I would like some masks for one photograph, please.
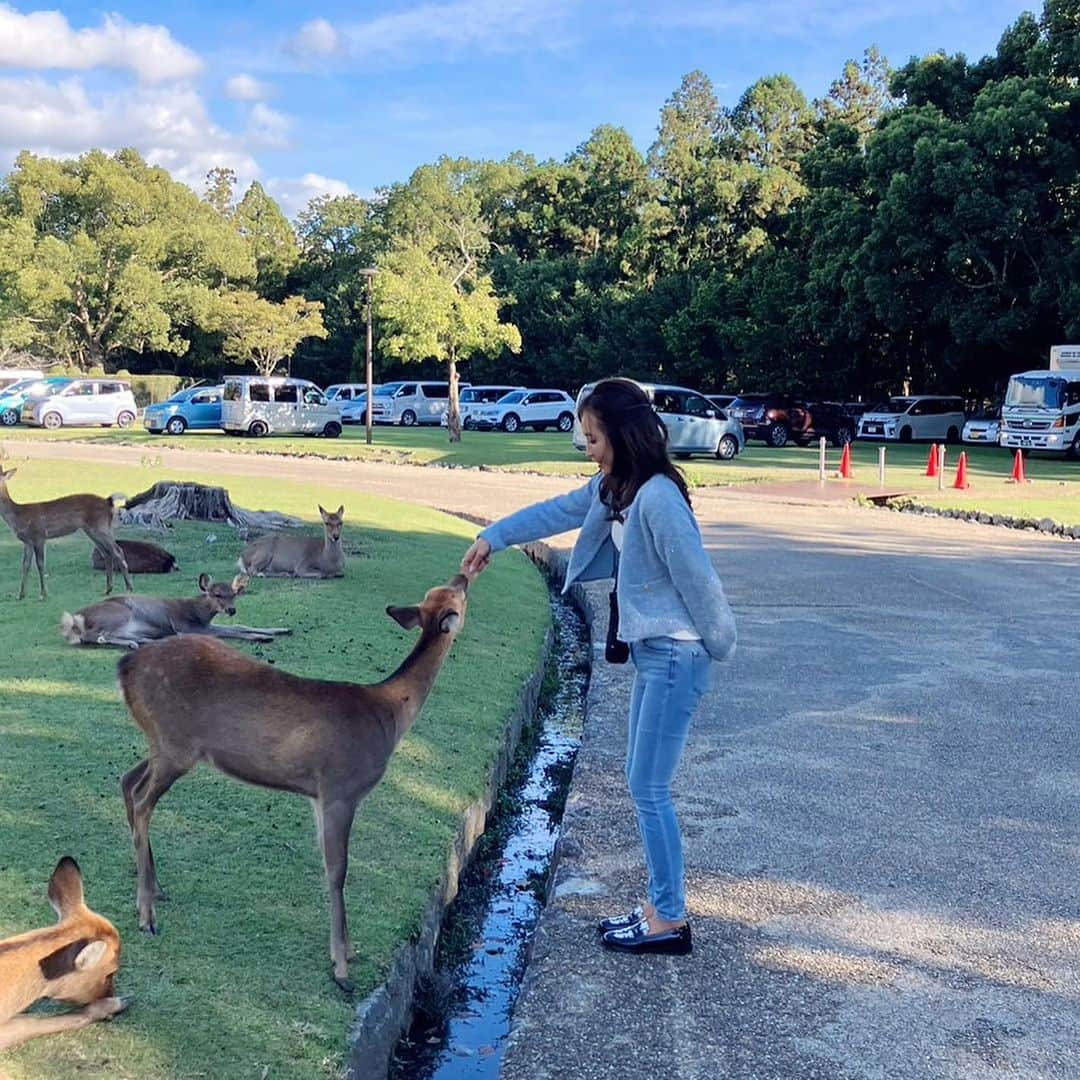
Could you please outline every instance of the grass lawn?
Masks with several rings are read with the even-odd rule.
[[[82,534],[49,542],[49,599],[41,603],[33,574],[30,599],[16,603],[21,548],[5,526],[0,528],[0,769],[0,938],[52,922],[44,887],[59,856],[71,853],[82,865],[88,905],[115,922],[124,944],[118,992],[135,999],[130,1011],[110,1024],[30,1042],[2,1059],[12,1080],[81,1078],[322,1077],[339,1075],[353,1009],[329,980],[329,923],[322,868],[307,800],[240,784],[206,768],[187,775],[162,799],[151,831],[161,879],[171,899],[158,904],[159,938],[139,934],[134,911],[134,864],[117,780],[143,756],[143,737],[128,717],[115,688],[117,650],[67,646],[57,632],[59,616],[101,598],[104,575],[89,571],[90,544]],[[506,713],[534,665],[549,619],[545,585],[523,556],[500,557],[474,587],[466,622],[418,723],[400,746],[382,783],[359,809],[352,835],[346,900],[357,957],[350,969],[359,997],[382,981],[399,944],[410,936],[442,871],[462,807],[481,793],[491,759],[502,742]],[[475,527],[434,511],[324,487],[236,480],[229,484],[233,501],[246,508],[275,508],[317,522],[316,504],[346,506],[346,578],[323,582],[255,580],[238,602],[237,623],[291,626],[295,633],[272,644],[238,646],[304,676],[374,682],[391,673],[416,640],[384,614],[385,605],[413,603],[453,574]],[[178,555],[182,573],[134,578],[138,592],[192,596],[199,571],[230,578],[241,543],[227,526],[178,524],[164,544]],[[8,463],[20,466],[10,488],[19,502],[71,492],[72,477],[52,464],[17,460],[17,446],[8,444]],[[134,493],[167,476],[158,467],[80,469],[80,490]],[[185,478],[214,482],[213,476],[185,473]]]

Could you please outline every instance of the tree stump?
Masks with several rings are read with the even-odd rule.
[[[244,540],[252,533],[285,528],[302,527],[305,522],[274,511],[252,511],[237,507],[232,503],[227,489],[188,482],[160,482],[128,499],[119,514],[119,523],[164,531],[171,520],[196,520],[223,523],[234,527]]]

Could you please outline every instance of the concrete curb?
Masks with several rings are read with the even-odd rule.
[[[418,981],[433,972],[435,948],[446,911],[458,892],[460,879],[474,852],[479,837],[483,834],[487,817],[505,781],[524,726],[535,716],[543,677],[553,643],[553,632],[547,631],[534,672],[524,684],[517,706],[507,722],[503,744],[491,768],[483,796],[465,809],[440,882],[431,894],[415,940],[402,945],[383,984],[371,993],[358,1005],[348,1041],[346,1080],[375,1080],[386,1076],[394,1047],[408,1025]],[[558,554],[542,545],[529,545],[526,552],[534,562],[558,572]]]

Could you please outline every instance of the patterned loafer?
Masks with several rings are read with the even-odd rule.
[[[680,927],[650,936],[648,920],[644,919],[630,927],[610,931],[604,934],[601,940],[604,947],[616,951],[640,954],[685,955],[692,952],[692,940],[690,927],[688,923]]]
[[[645,918],[643,907],[639,906],[627,914],[603,918],[598,924],[598,931],[602,935],[615,930],[625,929],[637,925]]]

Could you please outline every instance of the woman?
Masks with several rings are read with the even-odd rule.
[[[682,845],[670,789],[696,705],[707,687],[710,661],[728,659],[736,645],[734,620],[721,584],[704,549],[684,479],[668,457],[666,431],[642,389],[629,379],[600,381],[578,408],[588,456],[600,472],[586,485],[566,495],[522,509],[484,529],[462,558],[463,573],[479,574],[495,551],[580,527],[570,559],[563,591],[575,582],[616,576],[618,637],[628,643],[635,670],[629,714],[626,775],[643,843],[648,874],[648,899],[627,914],[605,918],[598,924],[605,947],[626,952],[684,954],[693,948],[685,907]]]

